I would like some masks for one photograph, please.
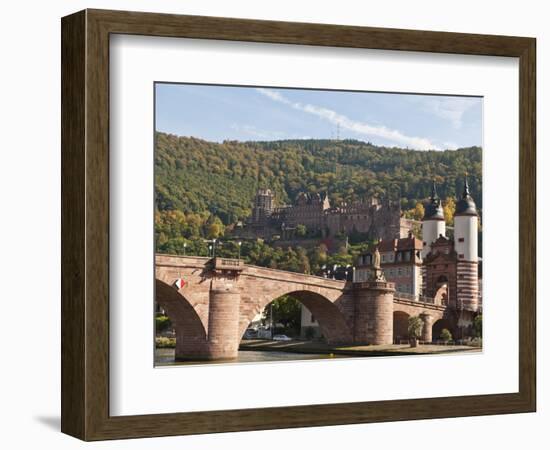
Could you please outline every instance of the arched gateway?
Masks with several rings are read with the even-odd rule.
[[[391,344],[394,338],[393,327],[393,311],[404,311],[410,315],[422,315],[429,323],[424,340],[431,340],[431,320],[442,318],[444,307],[395,297],[393,283],[378,281],[355,283],[248,265],[241,260],[218,258],[187,257],[156,254],[156,300],[172,319],[176,332],[176,359],[223,359],[236,358],[241,337],[252,320],[269,302],[288,293],[297,299],[314,314],[328,343],[337,344],[365,343],[372,344]],[[179,290],[174,283],[179,279],[184,279],[184,285]]]

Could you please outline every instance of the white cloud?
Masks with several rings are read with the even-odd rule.
[[[443,149],[448,150],[454,150],[458,149],[459,145],[453,142],[443,142]]]
[[[462,126],[463,115],[472,107],[479,103],[480,99],[471,97],[444,97],[424,97],[420,100],[423,109],[427,112],[450,122],[455,129],[460,129]]]
[[[303,104],[298,102],[294,102],[283,96],[279,93],[270,89],[260,88],[256,88],[258,92],[274,101],[290,106],[294,109],[314,115],[340,127],[371,138],[376,137],[385,139],[399,145],[421,150],[436,149],[440,148],[428,139],[419,137],[408,136],[397,130],[390,129],[381,125],[374,125],[354,120],[347,117],[330,109],[309,104]]]

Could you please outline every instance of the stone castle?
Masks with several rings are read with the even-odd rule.
[[[360,233],[369,239],[392,239],[407,236],[413,225],[413,220],[402,218],[400,204],[386,199],[382,201],[374,197],[332,206],[326,193],[299,193],[293,205],[275,206],[275,200],[273,192],[269,189],[259,189],[254,198],[252,214],[242,230],[244,235],[251,237],[269,238],[279,233],[283,239],[293,239],[296,235],[296,228],[300,225],[305,226],[309,236],[313,234],[322,237],[336,236],[342,234],[349,235],[353,233]]]

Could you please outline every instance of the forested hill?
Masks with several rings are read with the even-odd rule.
[[[442,198],[453,197],[461,191],[463,175],[467,173],[472,194],[478,206],[482,208],[481,187],[482,152],[480,147],[465,148],[453,151],[415,151],[406,149],[381,147],[355,140],[290,140],[263,142],[246,142],[226,141],[220,144],[189,137],[180,137],[157,132],[155,158],[156,205],[159,212],[174,210],[218,217],[225,226],[248,216],[256,189],[260,187],[269,188],[275,192],[278,203],[292,203],[299,192],[328,192],[332,204],[349,201],[369,195],[387,196],[401,198],[403,209],[411,208],[428,197],[433,179],[438,183],[438,193]]]

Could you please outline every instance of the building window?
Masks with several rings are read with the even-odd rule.
[[[460,238],[459,237],[458,242],[464,242],[464,238],[462,238],[464,237]]]
[[[458,257],[459,255],[459,259],[464,259],[464,254],[459,254]]]

